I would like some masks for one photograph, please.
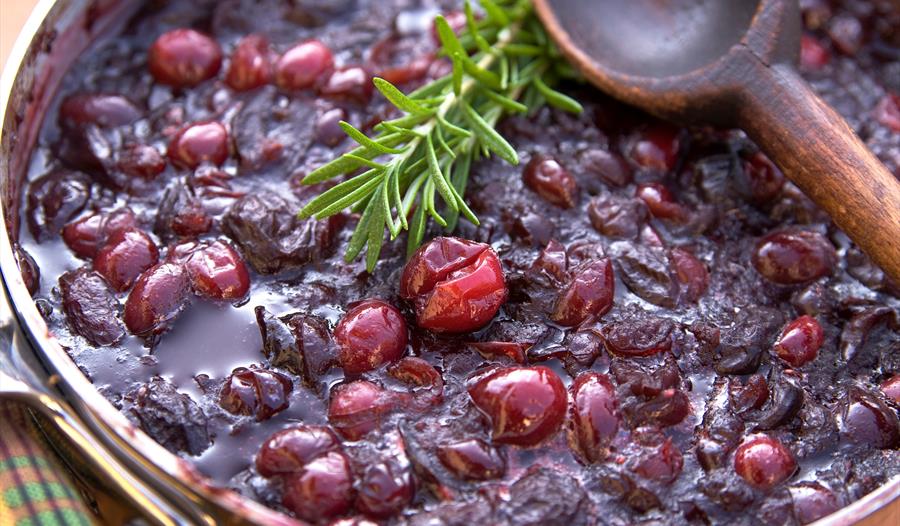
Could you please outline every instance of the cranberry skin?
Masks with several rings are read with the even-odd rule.
[[[881,383],[880,387],[885,396],[896,404],[900,405],[900,374],[897,374]]]
[[[356,504],[357,509],[369,516],[382,519],[391,517],[401,512],[412,500],[415,492],[410,470],[399,466],[394,462],[389,461],[371,465],[366,469],[359,483]]]
[[[87,259],[93,259],[101,247],[105,246],[109,237],[128,229],[132,229],[137,225],[133,212],[129,209],[125,208],[106,214],[94,214],[75,221],[66,225],[62,232],[62,237],[67,246],[79,257]]]
[[[116,233],[110,237],[106,245],[98,251],[93,261],[93,268],[103,276],[115,291],[122,292],[129,289],[137,278],[146,270],[158,262],[159,253],[155,243],[146,233],[138,229],[130,228]]]
[[[793,367],[799,367],[815,359],[824,341],[824,334],[821,326],[815,318],[807,315],[803,315],[788,324],[775,344],[775,351],[779,357]]]
[[[371,76],[367,70],[361,67],[355,66],[338,69],[334,71],[320,87],[318,92],[322,95],[333,98],[350,100],[362,104],[366,104],[371,100],[374,90],[374,86]]]
[[[691,411],[690,401],[684,391],[669,388],[664,390],[655,398],[641,403],[633,408],[634,421],[642,425],[654,425],[660,427],[674,426],[682,422]]]
[[[789,492],[793,503],[794,514],[801,525],[809,524],[836,511],[841,507],[835,494],[829,489],[815,482],[803,482],[789,488]]]
[[[551,204],[564,208],[571,208],[576,204],[577,196],[577,185],[573,176],[556,160],[550,157],[540,156],[535,156],[525,167],[523,171],[523,180],[526,185]]]
[[[150,268],[139,277],[125,304],[124,319],[126,325],[132,333],[139,335],[157,334],[166,330],[169,324],[183,309],[188,299],[189,281],[186,273],[180,265],[169,263],[163,263]]]
[[[765,278],[775,283],[784,285],[801,284],[829,275],[833,272],[837,259],[834,247],[821,233],[796,229],[790,229],[769,233],[757,243],[752,256],[752,262],[757,271]]]
[[[681,452],[673,443],[671,438],[667,438],[653,453],[643,458],[634,466],[633,471],[646,479],[658,481],[664,483],[672,483],[680,474],[683,467],[683,456]]]
[[[491,341],[489,342],[472,342],[468,344],[486,359],[507,358],[512,360],[520,364],[526,363],[526,350],[531,346],[526,344],[511,342],[501,342]]]
[[[663,171],[668,171],[674,168],[680,148],[679,131],[668,125],[659,124],[643,130],[635,142],[631,146],[629,154],[632,160],[641,167]]]
[[[880,449],[889,449],[897,447],[900,442],[900,421],[895,411],[890,408],[876,397],[856,387],[850,387],[846,399],[841,405],[838,417],[839,430],[842,436],[852,442]]]
[[[512,444],[526,447],[535,446],[554,435],[560,428],[565,418],[567,399],[566,389],[557,374],[547,367],[538,366],[534,367],[500,368],[479,379],[468,389],[469,395],[476,406],[489,417],[492,423],[492,437],[495,442]]]
[[[339,452],[329,452],[308,463],[301,472],[285,477],[282,499],[283,505],[303,520],[314,522],[346,514],[351,508],[353,501],[353,478],[348,460],[344,454]]]
[[[291,380],[283,374],[273,371],[240,367],[234,370],[232,374],[226,381],[220,393],[219,400],[220,406],[230,413],[241,415],[253,415],[257,421],[266,420],[287,408],[289,404],[288,398],[293,388]]]
[[[407,299],[414,299],[418,326],[435,332],[450,333],[467,332],[481,328],[495,316],[506,299],[507,291],[499,258],[495,252],[487,245],[456,238],[437,238],[418,249],[406,266],[401,279],[400,295]]]
[[[265,441],[256,457],[256,469],[263,477],[271,477],[298,472],[308,463],[325,453],[340,450],[340,444],[339,439],[330,428],[323,426],[303,426],[286,429],[276,432]]]
[[[442,391],[443,385],[443,379],[439,371],[427,361],[417,357],[407,357],[400,360],[388,368],[388,373],[394,378],[408,384],[420,387],[431,387]]]
[[[801,38],[800,64],[802,69],[808,71],[816,71],[821,69],[830,62],[830,53],[827,48],[820,43],[816,38],[804,34]]]
[[[166,164],[166,160],[159,152],[156,148],[146,145],[137,144],[127,147],[122,153],[118,161],[118,167],[126,174],[133,177],[139,177],[146,180],[153,180],[165,170]]]
[[[238,42],[231,56],[230,64],[224,80],[228,86],[237,91],[249,91],[268,84],[273,77],[272,52],[268,41],[264,36],[251,34],[244,37]]]
[[[400,312],[393,306],[381,300],[370,299],[359,303],[346,313],[335,328],[334,337],[339,349],[339,361],[345,373],[349,375],[356,375],[376,369],[387,363],[395,362],[401,358],[407,345],[407,326]]]
[[[59,110],[59,119],[60,123],[67,126],[76,127],[92,124],[103,128],[123,126],[129,124],[143,117],[142,111],[132,102],[126,98],[119,95],[78,93],[67,97],[62,103]]]
[[[707,290],[709,283],[709,274],[707,268],[699,259],[689,252],[680,248],[675,248],[670,251],[670,259],[673,264],[677,278],[684,286],[682,289],[684,299],[691,302],[695,302],[699,300]]]
[[[657,183],[646,183],[638,186],[635,195],[645,203],[653,216],[658,218],[669,219],[682,219],[686,216],[686,212],[680,204],[676,202],[667,188],[661,184]]]
[[[635,319],[627,319],[612,323],[604,327],[601,331],[605,347],[613,355],[629,357],[644,357],[669,351],[672,345],[672,338],[671,334],[674,326],[670,320],[664,318],[646,317]]]
[[[756,203],[765,203],[777,197],[784,185],[784,177],[782,173],[763,152],[757,152],[743,162],[743,171],[739,172],[742,177],[742,191],[749,200]]]
[[[168,150],[168,156],[174,163],[185,168],[194,169],[206,161],[219,166],[227,160],[229,154],[228,133],[224,125],[218,122],[206,122],[191,125],[183,129],[175,135],[169,145]]]
[[[14,249],[15,260],[23,281],[28,291],[32,296],[38,291],[40,284],[40,270],[32,256],[17,244]]]
[[[348,137],[340,126],[340,121],[346,121],[348,117],[346,111],[341,108],[333,108],[320,115],[316,123],[315,130],[316,141],[326,146],[334,147],[340,144]]]
[[[613,385],[607,375],[594,372],[585,372],[578,376],[570,388],[568,432],[568,441],[570,446],[585,462],[592,463],[604,460],[608,455],[608,449],[619,428],[621,418]]]
[[[249,290],[250,284],[249,272],[246,265],[240,255],[229,245],[219,240],[207,246],[193,251],[185,265],[194,292],[203,297],[215,300],[222,300],[233,301],[245,297]]]
[[[338,433],[347,440],[358,440],[376,428],[380,422],[394,407],[397,401],[394,393],[389,392],[376,384],[363,380],[358,380],[353,382],[339,385],[332,390],[328,411],[328,417],[329,421]]]
[[[222,59],[222,51],[217,42],[208,36],[191,29],[176,29],[163,34],[152,45],[149,52],[149,69],[157,82],[179,88],[191,87],[215,76],[220,70]]]
[[[773,487],[790,478],[797,469],[797,464],[792,454],[781,442],[774,438],[766,435],[758,435],[746,439],[736,450],[734,462],[734,469],[747,483],[759,489],[765,490]]]
[[[564,326],[576,326],[593,317],[600,317],[610,310],[613,304],[615,283],[613,267],[610,258],[603,258],[580,266],[574,273],[572,280],[557,298],[551,318],[555,322]]]
[[[442,446],[437,451],[438,458],[445,467],[455,475],[466,480],[479,481],[494,479],[503,476],[506,470],[506,462],[504,458],[498,451],[479,439],[473,439]]]
[[[310,40],[296,45],[283,54],[277,63],[275,77],[276,83],[282,90],[301,90],[313,87],[320,78],[331,72],[334,66],[333,52],[324,44],[316,40]]]

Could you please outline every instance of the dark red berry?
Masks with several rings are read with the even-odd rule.
[[[136,221],[133,213],[128,207],[108,213],[99,213],[88,216],[68,224],[63,228],[62,237],[67,246],[79,257],[87,259],[93,259],[101,247],[105,246],[110,236],[115,235],[123,231],[136,227]]]
[[[570,388],[568,432],[568,441],[570,446],[584,461],[591,463],[605,460],[609,453],[609,445],[616,436],[621,418],[614,388],[608,376],[594,372],[585,372],[578,376]]]
[[[126,147],[118,159],[118,167],[126,174],[133,177],[139,177],[146,180],[150,180],[154,179],[164,171],[166,166],[166,161],[156,148],[146,145],[137,144]]]
[[[278,372],[261,369],[239,367],[227,378],[220,392],[219,401],[221,407],[233,414],[254,416],[257,421],[266,420],[287,408],[289,404],[288,397],[293,389],[293,385],[289,377]]]
[[[347,138],[346,134],[340,126],[339,122],[347,120],[347,114],[345,110],[341,108],[334,108],[327,111],[320,116],[316,123],[316,140],[320,143],[332,147],[337,146]]]
[[[208,162],[218,166],[222,164],[228,159],[229,151],[229,139],[227,129],[219,122],[207,122],[193,124],[179,131],[173,138],[169,144],[168,155],[171,160],[178,165],[191,169],[197,168],[201,163]]]
[[[276,432],[265,441],[256,457],[256,467],[258,472],[265,477],[271,477],[299,472],[303,466],[325,453],[340,450],[340,441],[331,429],[325,426],[301,425]]]
[[[689,399],[683,391],[669,388],[662,391],[653,399],[637,404],[632,410],[632,417],[635,422],[641,425],[654,425],[660,427],[674,426],[682,422],[691,413],[691,407]]]
[[[674,327],[669,319],[646,316],[642,317],[625,319],[605,326],[601,331],[607,351],[615,355],[634,357],[650,356],[670,350],[672,345],[671,333]]]
[[[550,157],[540,156],[535,156],[525,167],[523,171],[523,180],[526,185],[547,201],[562,208],[572,208],[577,202],[577,185],[573,176],[556,160]]]
[[[521,343],[488,341],[490,342],[472,342],[468,344],[480,354],[487,359],[506,358],[510,359],[520,364],[526,363],[526,349],[531,346]]]
[[[674,444],[671,438],[666,438],[663,442],[647,455],[642,457],[632,468],[634,472],[647,479],[665,483],[672,483],[680,474],[683,467],[683,456],[681,452]]]
[[[399,311],[393,306],[381,300],[370,299],[361,302],[349,310],[335,327],[334,338],[339,348],[339,361],[346,375],[356,375],[376,369],[387,363],[395,362],[401,358],[405,350],[407,342],[407,329],[405,320]]]
[[[239,91],[246,91],[256,89],[269,83],[273,75],[273,67],[272,62],[273,54],[267,39],[260,35],[252,34],[244,37],[238,42],[231,56],[229,67],[225,77],[225,82],[233,89]]]
[[[169,263],[161,263],[149,269],[139,277],[125,304],[124,319],[126,325],[133,334],[145,335],[164,332],[170,323],[183,309],[188,299],[189,289],[189,280],[185,271],[180,265]]]
[[[756,435],[745,440],[736,450],[734,462],[734,468],[737,474],[752,486],[765,490],[777,485],[791,477],[797,471],[797,464],[792,454],[781,442],[774,438],[766,435]]]
[[[332,72],[319,88],[319,94],[336,99],[348,100],[362,104],[366,104],[371,100],[374,90],[374,86],[371,75],[365,68],[356,66],[337,69]]]
[[[763,152],[756,152],[743,162],[743,170],[738,171],[742,192],[751,202],[763,204],[768,202],[778,196],[784,184],[784,177],[782,173]]]
[[[681,248],[673,248],[670,252],[669,256],[674,268],[676,276],[683,287],[681,287],[683,298],[691,302],[697,302],[707,290],[709,283],[709,274],[705,265],[691,253]]]
[[[659,218],[680,220],[687,216],[687,212],[680,204],[676,202],[667,188],[661,184],[657,183],[647,183],[638,186],[636,193],[636,197],[640,198],[646,205],[653,216]]]
[[[357,509],[371,517],[385,519],[400,513],[412,500],[415,492],[411,473],[409,467],[400,467],[396,461],[387,461],[367,466],[359,482],[356,503]]]
[[[358,380],[353,382],[339,385],[332,390],[328,411],[328,420],[340,435],[349,440],[358,440],[378,426],[384,417],[396,407],[399,393],[392,393],[371,382],[363,380]]]
[[[803,525],[811,523],[836,511],[841,507],[837,497],[831,490],[816,482],[802,482],[788,489],[793,503],[793,510],[798,522]]]
[[[808,282],[831,274],[837,261],[834,246],[821,233],[798,229],[789,229],[774,232],[764,237],[758,242],[752,255],[753,265],[762,276],[775,283],[788,285]]]
[[[115,291],[122,292],[128,289],[143,272],[158,262],[159,253],[155,243],[145,232],[134,228],[116,231],[108,240],[105,246],[99,250],[93,260],[93,268],[103,276]]]
[[[641,131],[631,146],[629,153],[631,159],[641,167],[663,171],[668,171],[674,168],[680,148],[679,131],[668,125],[658,124],[649,127]]]
[[[438,447],[437,455],[443,465],[455,475],[466,480],[480,481],[498,478],[504,474],[506,469],[506,461],[500,452],[483,441],[478,439],[471,439]]]
[[[149,51],[149,69],[157,82],[179,88],[191,87],[215,76],[221,67],[222,51],[217,42],[208,36],[191,29],[176,29],[163,34],[154,42]]]
[[[16,245],[14,249],[15,260],[23,281],[29,293],[33,295],[37,292],[40,287],[40,270],[32,256],[20,246]]]
[[[119,95],[78,93],[66,97],[61,104],[59,111],[59,122],[65,126],[76,127],[92,124],[101,127],[115,127],[127,125],[143,117],[143,113],[136,105],[126,98]]]
[[[211,244],[195,249],[185,263],[185,268],[190,279],[193,290],[199,295],[210,299],[231,301],[238,300],[246,296],[250,286],[249,272],[241,256],[229,245],[221,241],[216,241]]]
[[[794,367],[799,367],[815,359],[824,341],[824,334],[821,326],[816,319],[808,315],[804,315],[794,320],[787,325],[774,346],[777,355],[783,360]]]
[[[296,45],[283,54],[277,63],[275,77],[277,86],[285,90],[299,90],[311,88],[321,79],[331,72],[334,66],[334,60],[331,50],[322,42],[315,40],[310,40]]]
[[[827,48],[820,43],[815,37],[808,35],[801,36],[801,43],[800,64],[803,70],[810,71],[818,71],[830,62],[830,53]]]
[[[283,505],[301,519],[315,522],[346,514],[353,504],[353,477],[348,460],[342,452],[331,451],[307,463],[300,472],[285,477],[282,498]]]
[[[610,258],[603,258],[598,260],[590,261],[578,267],[573,273],[571,281],[559,294],[550,317],[556,323],[566,326],[576,326],[591,318],[599,317],[609,311],[613,304],[615,282],[612,264]]]
[[[900,422],[896,412],[875,396],[856,387],[850,387],[839,408],[838,422],[841,435],[848,440],[855,443],[879,449],[893,449],[900,443]]]
[[[900,374],[895,374],[895,375],[881,383],[880,387],[885,396],[900,406]]]

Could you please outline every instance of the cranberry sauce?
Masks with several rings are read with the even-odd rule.
[[[456,29],[466,25],[458,2],[433,0],[209,0],[193,2],[150,2],[119,37],[99,42],[69,72],[33,157],[16,258],[54,335],[100,391],[148,434],[219,483],[272,507],[317,524],[350,517],[395,524],[805,524],[847,505],[900,473],[900,292],[740,131],[680,129],[622,106],[585,85],[561,86],[586,106],[579,117],[548,109],[506,119],[499,127],[523,159],[517,167],[492,158],[475,162],[466,195],[482,226],[462,223],[452,235],[432,226],[423,245],[407,263],[403,241],[388,243],[373,274],[342,256],[359,216],[346,213],[322,222],[297,218],[301,205],[328,186],[301,187],[302,176],[351,147],[337,123],[343,119],[364,130],[397,113],[372,88],[372,76],[382,76],[408,90],[448,72],[438,50],[431,19],[442,11]],[[900,175],[900,9],[892,2],[805,0],[801,71],[894,173]]]

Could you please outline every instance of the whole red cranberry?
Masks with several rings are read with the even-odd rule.
[[[550,203],[563,208],[571,208],[575,205],[577,198],[577,184],[575,179],[555,158],[544,156],[534,156],[523,169],[523,181],[528,187]]]
[[[270,436],[262,445],[256,457],[256,469],[263,477],[271,477],[298,472],[308,463],[325,453],[340,450],[340,443],[338,438],[331,429],[325,426],[302,425],[279,431]]]
[[[418,326],[435,332],[456,333],[469,332],[483,327],[494,317],[506,300],[507,291],[499,258],[490,246],[458,238],[439,237],[419,248],[407,264],[401,277],[400,294],[403,298],[414,301]]]
[[[149,69],[157,82],[179,88],[191,87],[215,76],[221,67],[222,51],[217,42],[208,36],[191,29],[176,29],[159,36],[151,47],[149,53]]]
[[[498,478],[504,474],[506,469],[506,461],[500,452],[483,441],[478,439],[472,439],[441,446],[437,450],[438,457],[442,464],[455,475],[467,480],[480,481]]]
[[[896,412],[875,396],[856,387],[852,387],[847,390],[846,398],[842,401],[837,417],[840,432],[842,436],[852,442],[880,449],[893,449],[900,443],[900,422]]]
[[[233,301],[245,297],[249,290],[250,284],[249,272],[246,265],[240,255],[228,244],[221,241],[216,241],[211,244],[195,249],[185,263],[185,268],[191,281],[194,292],[201,296],[211,299]]]
[[[131,100],[119,95],[82,93],[76,93],[65,98],[60,106],[59,113],[60,124],[70,127],[77,127],[92,124],[104,128],[128,125],[144,116],[142,112]]]
[[[825,236],[817,232],[793,228],[770,233],[758,241],[752,255],[753,265],[762,276],[775,283],[787,285],[805,283],[831,274],[837,261],[835,249]]]
[[[315,522],[346,514],[353,504],[353,477],[348,460],[343,453],[333,451],[324,454],[305,465],[301,472],[285,477],[282,498],[282,504],[301,519]]]
[[[357,509],[369,516],[382,519],[391,517],[399,513],[412,501],[415,492],[411,473],[408,467],[402,467],[393,461],[387,461],[368,466],[363,474],[359,483],[356,504]]]
[[[334,338],[339,348],[339,361],[346,375],[356,375],[376,369],[387,363],[394,362],[400,359],[404,352],[407,344],[407,328],[404,318],[395,307],[381,300],[369,299],[356,304],[344,315],[335,328]]]
[[[794,514],[801,525],[809,524],[836,511],[841,507],[835,494],[829,489],[816,482],[802,482],[788,489],[793,503]]]
[[[169,263],[161,263],[145,271],[137,280],[125,303],[124,316],[125,324],[132,333],[139,335],[163,332],[182,310],[187,302],[189,289],[189,281],[185,271],[180,265]]]
[[[344,99],[363,104],[367,103],[371,100],[374,90],[374,86],[371,75],[365,68],[357,66],[339,68],[332,72],[319,88],[319,93],[325,96],[338,99]]]
[[[827,48],[820,43],[816,38],[809,35],[803,35],[801,38],[801,43],[800,64],[802,68],[807,71],[818,71],[830,62],[830,53]]]
[[[736,450],[734,462],[734,468],[737,474],[743,478],[749,484],[760,489],[768,489],[786,480],[794,474],[797,469],[797,464],[792,454],[781,442],[774,438],[766,435],[756,435],[745,440]]]
[[[229,67],[225,77],[225,82],[233,89],[237,91],[246,91],[256,89],[269,83],[273,77],[272,52],[268,40],[260,35],[252,34],[244,37],[238,42],[231,56]]]
[[[310,40],[296,45],[283,54],[277,63],[275,77],[277,86],[285,90],[301,90],[313,87],[319,79],[330,73],[334,66],[334,60],[331,50],[322,42],[315,40]]]
[[[372,382],[364,380],[358,380],[353,382],[339,385],[332,390],[328,411],[328,418],[330,423],[341,436],[348,440],[358,440],[376,428],[384,417],[396,407],[399,397],[399,393],[393,393]]]
[[[79,257],[87,259],[93,259],[101,247],[105,246],[110,236],[132,228],[136,227],[136,220],[132,211],[126,207],[109,213],[96,213],[67,224],[62,230],[62,237],[67,246]]]
[[[895,375],[887,379],[880,384],[880,387],[885,396],[900,406],[900,374],[895,374]]]
[[[488,416],[492,424],[492,437],[494,441],[522,446],[536,446],[556,433],[561,426],[565,418],[567,398],[565,387],[557,374],[547,367],[537,366],[533,367],[499,368],[477,379],[468,389],[469,394],[475,405]]]
[[[165,170],[166,164],[165,158],[161,155],[157,149],[152,146],[139,144],[135,144],[128,147],[123,150],[118,160],[118,167],[126,174],[133,177],[139,177],[146,180],[153,180]]]
[[[671,438],[666,438],[664,442],[647,455],[642,457],[633,467],[633,471],[646,479],[658,481],[664,483],[672,483],[680,474],[683,467],[683,456],[681,452],[674,444]]]
[[[570,446],[585,462],[592,463],[607,459],[610,442],[615,438],[621,419],[614,387],[607,375],[594,372],[583,372],[576,378],[570,389],[568,432],[568,441]]]
[[[641,167],[663,171],[668,171],[673,169],[677,160],[680,147],[679,130],[669,125],[663,124],[657,124],[641,131],[631,146],[629,154],[632,160]]]
[[[815,359],[824,341],[824,334],[821,326],[815,318],[807,315],[803,315],[788,324],[775,344],[775,350],[778,356],[793,367],[799,367]]]
[[[614,290],[615,284],[613,267],[609,257],[584,263],[574,270],[572,278],[568,285],[559,294],[550,317],[555,322],[564,326],[576,326],[591,318],[601,317],[611,309],[614,297]]]
[[[116,231],[108,240],[105,246],[98,251],[93,261],[93,268],[103,276],[114,290],[122,292],[128,289],[143,272],[158,262],[159,253],[155,243],[145,232],[134,228]]]
[[[229,139],[227,129],[220,122],[206,122],[193,124],[178,132],[169,143],[168,150],[168,155],[171,160],[178,165],[191,169],[197,168],[202,163],[209,162],[217,166],[221,165],[227,160],[229,153]]]
[[[684,219],[687,215],[686,211],[674,198],[667,188],[661,184],[657,183],[646,183],[638,186],[635,195],[645,203],[653,216],[658,218],[679,220]]]
[[[288,407],[289,403],[288,397],[293,389],[293,384],[287,376],[278,372],[261,369],[239,367],[232,372],[220,391],[219,400],[220,406],[230,413],[241,415],[253,415],[257,421],[263,421],[282,411]]]

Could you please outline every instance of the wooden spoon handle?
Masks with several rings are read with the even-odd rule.
[[[742,128],[802,191],[829,214],[837,225],[878,265],[896,282],[900,284],[900,183],[861,141],[842,118],[819,98],[791,66],[785,64],[766,67],[760,64],[753,79],[743,93],[738,118]]]

